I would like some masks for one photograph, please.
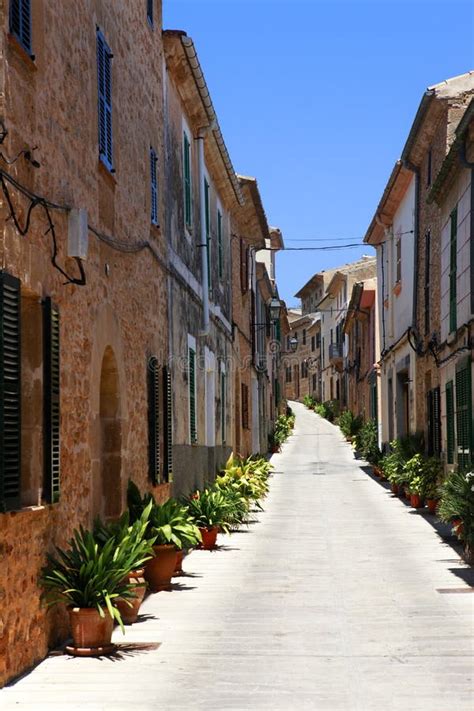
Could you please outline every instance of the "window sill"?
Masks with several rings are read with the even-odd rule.
[[[100,174],[104,176],[110,183],[114,187],[116,186],[117,182],[116,174],[111,172],[111,169],[104,163],[99,154],[98,163],[98,169]]]
[[[20,515],[27,514],[31,515],[32,514],[39,514],[46,511],[50,509],[52,505],[50,504],[43,504],[41,505],[29,506],[25,506],[20,508],[11,510],[4,512],[4,513],[13,517]]]
[[[37,71],[38,67],[35,61],[35,55],[30,55],[28,52],[20,42],[16,36],[9,32],[8,37],[8,42],[9,46],[15,53],[23,62],[28,69],[32,71]]]

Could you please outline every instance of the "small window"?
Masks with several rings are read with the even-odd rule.
[[[9,22],[10,32],[16,37],[27,53],[31,56],[32,49],[31,34],[31,0],[10,0],[10,13]]]
[[[98,29],[97,34],[97,59],[98,81],[98,127],[99,155],[100,159],[109,170],[113,173],[113,153],[112,130],[112,88],[111,84],[112,72],[112,55],[102,33]]]
[[[306,329],[303,329],[302,332],[302,345],[306,345]]]
[[[159,225],[158,218],[158,188],[157,165],[157,155],[154,149],[151,146],[150,151],[150,179],[151,201],[151,223],[155,225]]]
[[[191,145],[187,133],[184,131],[183,138],[183,169],[184,191],[184,206],[185,224],[188,229],[191,229],[192,225],[192,193],[191,170]]]
[[[217,212],[217,237],[218,259],[218,271],[219,279],[222,280],[224,272],[224,265],[223,242],[222,214],[219,209]]]
[[[425,335],[428,335],[430,328],[430,274],[431,244],[431,235],[429,230],[425,236],[425,263],[424,286],[424,304],[425,308],[424,321],[424,327]]]
[[[153,0],[147,0],[147,19],[150,25],[153,27],[154,23],[154,13]]]
[[[402,246],[400,237],[398,237],[396,241],[396,282],[398,285],[401,281],[401,266],[402,268],[401,260]]]
[[[311,338],[311,351],[315,351],[315,337],[314,334]]]

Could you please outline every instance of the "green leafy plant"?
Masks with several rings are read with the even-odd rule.
[[[428,458],[418,453],[409,459],[404,466],[404,470],[409,491],[413,494],[417,494],[425,498],[434,498],[437,487],[437,481],[442,469],[442,465],[440,461],[434,458]]]
[[[152,501],[145,507],[140,516],[132,525],[130,522],[130,515],[128,511],[124,512],[118,521],[106,523],[102,522],[99,517],[95,519],[93,530],[93,535],[98,544],[103,547],[110,539],[114,540],[117,546],[123,544],[127,545],[131,559],[136,561],[132,569],[133,570],[137,569],[145,561],[153,556],[153,545],[155,541],[155,537],[151,535],[149,528],[149,518],[152,507]]]
[[[378,430],[376,420],[369,420],[363,424],[356,436],[355,440],[357,449],[365,460],[372,464],[378,464],[382,456],[382,455],[378,446]]]
[[[85,608],[95,608],[103,618],[107,609],[111,617],[116,619],[124,632],[121,615],[115,604],[117,598],[128,599],[132,598],[134,585],[127,582],[127,576],[131,571],[145,562],[149,556],[147,551],[142,559],[138,559],[136,549],[130,549],[130,538],[126,535],[118,543],[112,535],[102,546],[95,538],[93,532],[82,528],[75,530],[66,550],[58,547],[55,555],[48,555],[46,565],[41,572],[40,583],[44,590],[45,600],[49,606],[62,602],[74,607]]]
[[[406,462],[402,448],[400,444],[399,440],[393,440],[390,444],[390,451],[384,455],[380,463],[384,473],[390,483],[400,486],[404,486],[406,483],[406,476],[404,467]]]
[[[219,527],[222,532],[229,532],[230,528],[229,519],[231,516],[230,505],[229,501],[220,490],[207,488],[202,491],[198,491],[191,495],[186,501],[189,513],[195,525],[200,528],[208,528]]]
[[[273,443],[279,446],[288,439],[291,433],[294,426],[295,418],[294,414],[288,414],[284,415],[282,414],[276,419],[273,434]]]
[[[446,479],[440,488],[441,497],[437,512],[440,519],[445,522],[451,523],[458,518],[462,523],[462,526],[457,529],[460,531],[460,537],[465,543],[471,551],[474,545],[474,472],[465,472],[457,470],[449,473]]]
[[[314,408],[315,412],[329,421],[332,422],[338,417],[340,409],[339,401],[335,400],[332,400],[321,403],[317,403]]]
[[[345,410],[340,414],[338,418],[337,423],[345,437],[354,437],[360,430],[362,426],[363,422],[361,416],[355,416],[351,410]]]
[[[314,409],[315,406],[317,402],[315,398],[312,396],[308,394],[303,397],[303,404],[309,409]]]

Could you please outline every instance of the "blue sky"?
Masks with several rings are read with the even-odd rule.
[[[364,235],[394,163],[399,156],[425,87],[474,68],[474,3],[470,0],[203,0],[163,0],[164,28],[184,30],[193,37],[236,172],[257,177],[269,223],[281,227],[287,247],[314,246],[359,242]],[[374,252],[366,247],[336,251],[285,252],[278,256],[277,275],[280,294],[290,305],[297,303],[293,295],[313,273]],[[332,238],[332,242],[301,242],[313,238]]]

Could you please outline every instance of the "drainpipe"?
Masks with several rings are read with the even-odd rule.
[[[208,246],[206,228],[206,208],[205,183],[204,141],[206,134],[214,128],[210,125],[199,130],[196,140],[198,145],[198,164],[199,184],[200,206],[200,241],[202,272],[202,292],[203,314],[202,329],[199,336],[209,336],[210,324],[209,293],[208,254]]]

